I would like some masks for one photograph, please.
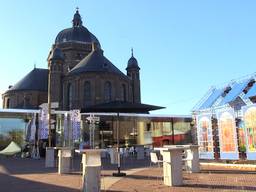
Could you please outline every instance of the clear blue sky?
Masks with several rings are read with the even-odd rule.
[[[47,0],[35,1],[2,0],[0,4],[0,59],[1,67],[0,74],[1,78],[0,93],[4,92],[9,86],[14,84],[33,69],[35,63],[38,68],[47,68],[46,58],[58,32],[65,28],[71,27],[71,21],[77,5],[83,19],[83,23],[100,41],[106,57],[110,59],[120,70],[124,72],[130,55],[130,48],[134,47],[134,54],[138,61],[141,68],[141,91],[143,103],[153,104],[168,107],[155,113],[163,114],[189,114],[192,108],[212,85],[218,85],[236,78],[255,72],[256,64],[256,1],[218,0],[211,1],[201,0],[159,0],[155,1],[145,0],[103,0],[57,1]]]

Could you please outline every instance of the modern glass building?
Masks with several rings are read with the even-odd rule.
[[[1,150],[7,146],[11,141],[13,141],[18,144],[18,145],[23,146],[25,145],[27,129],[28,122],[31,120],[32,116],[33,110],[1,110],[0,113],[0,150]]]
[[[126,147],[135,145],[156,146],[161,146],[165,144],[184,144],[192,142],[191,131],[191,116],[165,116],[145,114],[128,114],[106,113],[97,113],[93,114],[89,113],[85,113],[81,114],[79,137],[74,139],[72,121],[70,120],[71,114],[69,111],[55,111],[52,116],[52,125],[53,143],[57,146],[73,146],[78,147],[82,143],[90,145],[90,138],[94,137],[93,141],[94,147],[101,148],[105,148],[113,146],[119,143],[120,146]],[[41,143],[40,147],[44,141],[46,146],[48,141],[47,139],[40,139],[39,135],[40,131],[40,123],[39,110],[2,110],[0,113],[0,142],[1,148],[6,147],[12,140],[22,146],[26,143],[37,144]],[[38,114],[37,115],[35,138],[38,142],[32,142],[28,140],[29,128],[28,124],[31,120],[34,113]],[[90,117],[94,116],[95,122],[90,121]]]

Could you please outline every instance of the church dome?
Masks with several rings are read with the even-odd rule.
[[[63,43],[68,42],[75,42],[88,43],[92,43],[94,42],[98,44],[98,45],[100,49],[100,44],[98,40],[87,28],[82,25],[82,20],[78,10],[75,12],[72,22],[74,27],[65,29],[58,33],[55,40],[55,44]]]

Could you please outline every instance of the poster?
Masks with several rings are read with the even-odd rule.
[[[224,109],[219,110],[215,113],[217,114],[218,124],[219,136],[220,158],[223,159],[239,159],[239,156],[237,142],[237,137],[235,119],[234,110],[231,108],[226,108]]]
[[[256,105],[252,105],[248,106],[245,106],[242,108],[243,114],[244,125],[245,129],[246,143],[246,147],[247,159],[250,160],[256,160]]]
[[[201,115],[198,115],[197,118],[197,132],[198,136],[199,154],[199,158],[202,159],[214,159],[213,146],[212,127],[211,119],[211,115],[209,114],[205,114]]]

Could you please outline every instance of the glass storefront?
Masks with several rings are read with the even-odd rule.
[[[88,120],[89,114],[81,114],[81,133],[78,139],[73,139],[72,131],[71,128],[70,113],[66,112],[59,112],[52,115],[52,123],[55,128],[52,132],[53,136],[53,143],[57,146],[73,146],[78,148],[80,144],[90,145],[90,137],[94,139],[94,147],[99,148],[103,148],[115,146],[118,142],[120,147],[129,147],[137,144],[142,145],[159,146],[158,141],[161,145],[165,144],[163,141],[169,141],[166,144],[172,144],[172,139],[175,139],[175,144],[182,144],[191,142],[190,128],[191,118],[176,117],[174,118],[160,118],[149,115],[139,116],[141,115],[135,116],[123,115],[118,117],[115,115],[94,115],[99,117],[99,121],[97,121],[93,124]],[[5,113],[4,115],[0,112],[0,147],[3,148],[7,146],[11,141],[15,141],[21,146],[25,144],[26,131],[28,122],[32,119],[32,113],[22,113],[18,114],[14,113]],[[48,139],[39,141],[39,147],[41,147],[40,143],[47,143]],[[38,124],[36,128],[38,132]]]
[[[24,146],[26,138],[27,126],[27,124],[31,118],[31,115],[27,114],[6,113],[0,113],[0,150],[4,149],[5,147],[9,145],[12,140],[20,146]]]

